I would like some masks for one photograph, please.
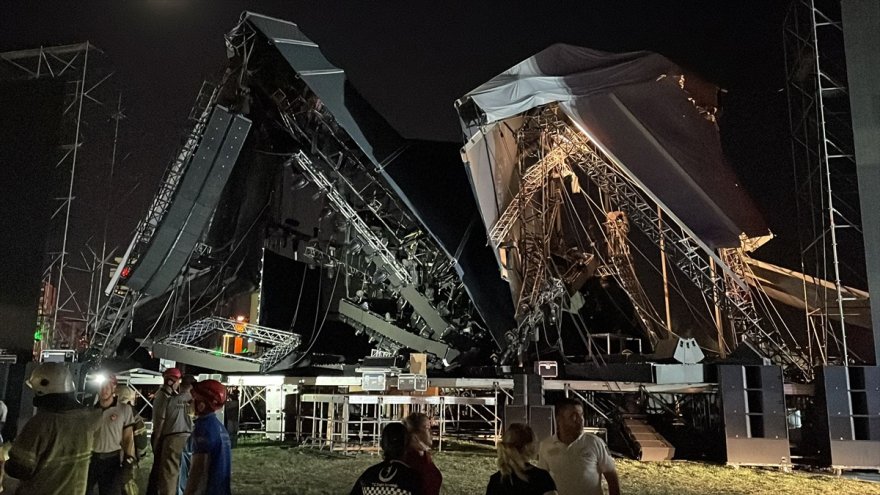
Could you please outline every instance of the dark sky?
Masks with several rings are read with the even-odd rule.
[[[754,174],[778,176],[782,185],[788,173],[784,95],[778,92],[784,85],[781,26],[787,1],[567,2],[522,3],[500,2],[345,2],[176,0],[5,2],[0,20],[0,51],[89,40],[105,52],[108,64],[115,68],[114,88],[122,91],[125,111],[123,154],[129,155],[120,172],[139,178],[140,190],[118,220],[118,225],[133,227],[187,125],[186,118],[203,79],[215,78],[225,63],[223,37],[245,9],[297,22],[323,48],[331,60],[346,70],[354,84],[404,136],[446,140],[458,138],[458,128],[452,104],[454,99],[505,69],[556,41],[615,51],[647,49],[661,53],[730,91],[722,130],[728,150],[739,173],[766,211],[778,201],[767,197],[767,180],[751,181]]]
[[[562,42],[615,52],[637,50],[653,50],[728,90],[720,126],[725,149],[741,180],[767,217],[771,229],[782,237],[762,249],[762,258],[795,260],[796,236],[789,213],[794,207],[788,141],[788,116],[785,102],[782,26],[787,0],[740,1],[722,0],[683,1],[531,2],[332,2],[208,0],[67,1],[6,1],[0,11],[0,51],[90,41],[105,52],[101,62],[114,69],[111,92],[121,91],[127,120],[123,120],[118,183],[112,190],[111,244],[127,244],[188,124],[187,117],[203,79],[217,79],[226,62],[223,35],[235,25],[242,11],[249,10],[295,22],[324,50],[330,60],[345,70],[354,85],[403,136],[452,142],[460,136],[452,101],[488,79],[552,43]],[[105,183],[86,180],[76,185],[86,189],[107,188]],[[94,160],[109,162],[109,144],[104,137],[103,154]],[[87,212],[104,209],[96,202],[80,206]]]

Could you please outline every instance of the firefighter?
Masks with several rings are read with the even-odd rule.
[[[153,454],[153,462],[148,483],[146,495],[176,495],[175,491],[179,469],[179,456],[186,439],[185,437],[178,448],[174,449],[170,443],[175,443],[179,439],[164,436],[168,411],[168,405],[178,397],[182,374],[181,370],[177,368],[168,368],[163,373],[163,384],[154,396],[152,407],[152,430],[151,443]],[[168,459],[170,455],[174,459]]]
[[[148,451],[150,441],[144,419],[135,412],[133,430],[135,457],[133,461],[124,465],[123,482],[123,495],[138,495],[137,474],[139,462],[146,455]],[[127,404],[133,408],[136,401],[136,393],[132,388],[122,385],[118,385],[116,391],[117,398],[119,403]]]
[[[193,431],[187,443],[181,463],[179,491],[186,495],[231,495],[231,450],[229,434],[214,412],[224,407],[227,393],[225,385],[215,380],[206,380],[194,384],[191,392],[196,418]]]
[[[82,495],[86,493],[88,470],[94,444],[95,433],[101,421],[100,411],[85,407],[75,400],[75,386],[70,372],[63,363],[45,363],[36,367],[26,383],[34,392],[33,406],[39,411],[24,426],[12,445],[4,469],[9,476],[21,480],[16,493],[23,495]]]
[[[153,424],[153,430],[151,442],[153,449],[154,455],[158,455],[157,451],[159,446],[159,442],[165,417],[167,403],[169,399],[177,394],[182,376],[182,372],[177,368],[168,368],[163,373],[163,384],[157,392],[156,392],[152,406],[153,414],[152,420]]]
[[[182,453],[193,428],[192,409],[192,399],[190,391],[195,380],[190,374],[182,378],[177,394],[168,398],[165,406],[164,419],[161,424],[161,430],[154,431],[154,437],[158,436],[158,446],[154,453],[156,458],[150,476],[151,484],[159,495],[177,495],[181,458]]]

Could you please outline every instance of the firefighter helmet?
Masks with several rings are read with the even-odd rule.
[[[71,374],[67,366],[62,363],[51,362],[38,365],[33,371],[26,383],[33,391],[36,396],[42,396],[50,394],[63,393],[71,393],[75,392],[75,385]]]
[[[215,411],[223,407],[226,401],[226,386],[215,380],[205,380],[194,384],[191,393],[194,399],[199,399],[207,403],[211,411]]]
[[[173,378],[177,380],[180,380],[182,376],[181,370],[175,367],[171,368],[167,368],[162,374],[163,378]]]

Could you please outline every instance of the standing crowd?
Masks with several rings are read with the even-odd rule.
[[[18,480],[16,493],[22,495],[139,495],[136,480],[138,464],[152,445],[153,455],[147,495],[225,495],[231,493],[231,453],[228,433],[215,414],[226,403],[226,386],[214,380],[196,381],[190,377],[183,377],[179,369],[171,368],[163,372],[163,385],[153,400],[153,437],[148,438],[145,423],[133,410],[136,397],[133,389],[119,385],[112,374],[103,376],[94,406],[88,407],[77,401],[74,381],[67,367],[61,363],[45,363],[36,367],[26,383],[34,393],[33,405],[38,411],[23,427],[13,443],[0,446],[0,461],[3,473]]]
[[[17,495],[138,495],[136,476],[139,462],[151,446],[154,455],[146,495],[229,495],[231,491],[231,447],[228,432],[215,413],[226,404],[226,386],[214,380],[197,382],[174,367],[163,372],[163,384],[153,400],[153,435],[148,439],[144,421],[134,412],[135,392],[127,387],[119,387],[113,375],[105,376],[93,407],[86,407],[76,400],[74,383],[68,368],[60,363],[45,363],[36,367],[26,383],[34,392],[33,404],[37,410],[11,445],[5,443],[0,450],[1,472],[18,480]],[[584,432],[584,410],[581,402],[567,398],[555,403],[556,434],[539,442],[528,424],[509,423],[497,448],[497,471],[489,478],[485,495],[601,495],[603,477],[610,495],[620,495],[616,466],[605,443],[598,436]],[[422,413],[412,413],[400,423],[387,424],[381,435],[382,462],[367,469],[356,481],[350,495],[439,495],[444,478],[431,457],[432,436],[430,418]]]
[[[620,489],[615,464],[604,441],[594,434],[584,432],[584,414],[583,403],[566,397],[555,404],[556,434],[538,443],[533,430],[526,424],[515,423],[507,425],[501,441],[497,447],[497,472],[490,477],[485,495],[603,495],[602,478],[607,482],[609,495],[620,495]],[[369,468],[359,477],[350,493],[354,495],[439,495],[443,475],[434,464],[429,452],[432,441],[429,418],[420,412],[406,417],[403,423],[390,423],[383,429],[380,443],[384,461]]]

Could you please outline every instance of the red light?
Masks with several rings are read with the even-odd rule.
[[[121,277],[124,278],[128,278],[131,272],[131,267],[127,266],[123,268],[121,272]]]

